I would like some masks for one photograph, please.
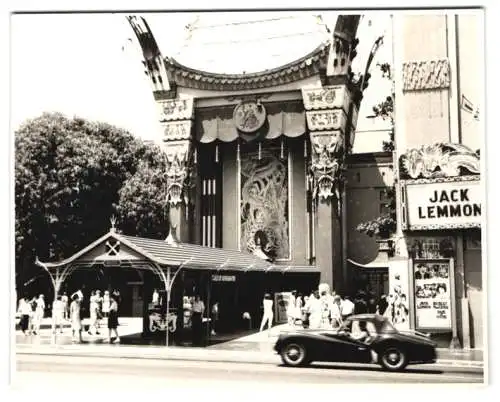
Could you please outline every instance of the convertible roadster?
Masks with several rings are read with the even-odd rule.
[[[396,330],[387,318],[374,314],[353,315],[345,320],[338,330],[313,330],[305,329],[281,333],[273,349],[281,356],[284,364],[290,366],[302,366],[307,365],[314,361],[329,362],[362,363],[378,363],[385,369],[391,371],[401,371],[409,364],[435,363],[436,359],[436,343],[429,339],[427,334],[416,332],[404,332]]]

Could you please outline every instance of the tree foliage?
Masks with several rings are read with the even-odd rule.
[[[137,234],[134,222],[126,219],[131,215],[126,208],[136,209],[138,205],[123,195],[122,187],[131,188],[135,185],[143,185],[135,176],[138,171],[142,178],[145,174],[141,166],[151,164],[160,170],[161,153],[159,149],[145,144],[124,130],[104,123],[94,122],[75,117],[70,119],[61,114],[51,113],[27,121],[15,132],[15,221],[16,277],[22,282],[32,277],[34,272],[33,261],[35,256],[46,261],[60,260],[68,257],[109,230],[111,216],[120,211],[119,216],[124,219],[119,223],[127,228],[129,234]],[[154,221],[144,223],[145,228],[155,228],[152,232],[157,233],[162,221],[150,214],[145,214],[142,219]],[[157,180],[151,183],[156,186],[159,193],[164,188]],[[145,200],[152,200],[151,210],[158,207],[153,198],[148,196]],[[140,234],[147,235],[148,231],[140,227]],[[141,198],[141,208],[148,208]],[[137,194],[139,190],[129,190],[129,193]],[[121,200],[125,206],[119,206]]]
[[[397,216],[396,211],[395,188],[391,187],[386,190],[386,198],[388,201],[385,206],[387,211],[376,218],[359,224],[356,228],[357,231],[364,233],[371,237],[376,236],[387,238],[396,231],[396,222]],[[391,126],[389,136],[389,141],[383,141],[382,147],[385,152],[392,152],[395,150],[394,135],[394,94],[392,94],[373,107],[373,111],[375,118],[381,118],[384,120],[390,120]],[[383,77],[392,81],[391,66],[387,63],[378,64],[378,66],[382,72]]]

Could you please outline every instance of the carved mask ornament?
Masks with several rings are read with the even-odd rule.
[[[182,142],[175,144],[170,143],[167,148],[166,154],[167,158],[167,188],[168,198],[170,205],[175,206],[182,202],[183,191],[188,172],[188,166],[190,146],[190,141],[182,141]]]
[[[313,182],[314,186],[313,195],[314,198],[318,197],[325,200],[333,196],[333,187],[335,183],[340,166],[338,160],[343,151],[343,137],[340,132],[321,132],[317,133],[310,133],[312,154],[311,155],[311,169],[313,176]]]

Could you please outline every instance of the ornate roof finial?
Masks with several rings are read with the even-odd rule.
[[[116,231],[115,224],[116,226],[116,218],[115,216],[111,216],[110,220],[111,226],[110,231],[111,233],[115,233]]]

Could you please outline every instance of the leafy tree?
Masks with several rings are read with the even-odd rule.
[[[107,231],[110,225],[110,217],[117,212],[121,189],[126,182],[130,187],[139,181],[132,179],[137,172],[140,162],[154,164],[161,159],[159,149],[145,144],[122,129],[103,123],[89,121],[79,118],[68,118],[61,114],[51,113],[27,121],[15,132],[15,217],[16,281],[19,286],[38,274],[40,270],[33,265],[35,255],[46,261],[54,261],[68,257]],[[125,218],[122,223],[130,234],[136,234],[134,226]],[[144,215],[143,220],[156,219],[150,215]],[[159,192],[164,188],[155,180]],[[159,227],[152,224],[144,223],[145,227]],[[147,231],[141,229],[140,234],[147,235]],[[121,207],[120,211],[125,211],[127,207]],[[150,209],[157,208],[155,203]],[[124,217],[131,215],[123,212]],[[129,203],[130,208],[137,207]]]
[[[387,238],[396,231],[396,222],[397,216],[396,211],[395,188],[391,187],[386,190],[386,197],[388,201],[386,205],[387,211],[375,219],[365,222],[360,223],[356,228],[357,231],[364,233],[371,237],[376,235],[383,238]],[[391,127],[389,135],[389,141],[383,141],[382,147],[385,152],[392,152],[395,150],[394,135],[394,93],[386,97],[384,100],[373,107],[374,118],[381,118],[385,120],[389,119],[391,123]],[[387,63],[377,64],[382,72],[383,77],[392,81],[391,66]]]

